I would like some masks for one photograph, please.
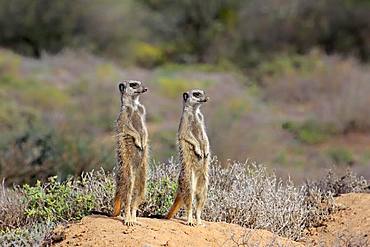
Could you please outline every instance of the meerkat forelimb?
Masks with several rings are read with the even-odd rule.
[[[116,146],[117,162],[116,189],[114,201],[114,211],[112,216],[116,217],[120,215],[123,201],[124,206],[125,216],[124,220],[126,225],[131,226],[137,223],[136,216],[137,208],[144,199],[146,183],[148,160],[148,135],[145,122],[145,107],[139,103],[139,96],[147,90],[140,81],[134,81],[130,80],[119,83],[119,90],[121,94],[121,109],[116,122]]]
[[[177,139],[178,146],[181,165],[181,169],[179,177],[179,184],[174,203],[166,216],[167,219],[172,218],[181,207],[184,206],[187,214],[187,224],[192,226],[194,225],[192,213],[192,204],[194,198],[195,200],[196,222],[197,226],[202,224],[201,217],[201,212],[206,202],[208,186],[208,169],[210,161],[210,155],[209,143],[205,128],[204,118],[200,110],[200,105],[208,100],[203,90],[191,90],[183,94],[183,111],[180,122]]]

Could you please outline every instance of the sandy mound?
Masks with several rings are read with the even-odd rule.
[[[333,215],[332,220],[328,222],[323,226],[318,228],[310,229],[310,235],[305,243],[309,245],[328,246],[370,246],[370,194],[356,193],[342,195],[335,200],[342,209],[337,213]]]
[[[331,220],[327,222],[321,227],[310,229],[307,239],[302,243],[298,243],[285,238],[279,237],[265,230],[254,230],[246,229],[234,224],[205,222],[206,227],[190,227],[186,225],[180,220],[166,220],[143,218],[139,218],[140,226],[130,227],[124,226],[120,220],[110,218],[103,216],[91,216],[83,218],[81,222],[62,227],[57,228],[56,232],[63,232],[65,236],[63,241],[55,245],[60,246],[174,246],[178,247],[183,246],[235,246],[244,243],[244,246],[360,246],[370,246],[370,194],[356,194],[355,193],[342,195],[335,200],[342,209],[333,215]]]
[[[103,216],[90,216],[82,219],[80,223],[72,224],[58,231],[65,231],[65,239],[61,242],[56,244],[56,246],[177,246],[235,246],[239,243],[243,242],[251,246],[304,246],[288,239],[279,237],[265,230],[249,230],[234,224],[205,222],[206,226],[194,227],[190,227],[186,225],[180,220],[166,220],[143,218],[139,218],[140,226],[130,227],[124,226],[120,220],[110,218]]]

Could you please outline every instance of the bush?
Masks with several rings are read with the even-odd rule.
[[[162,77],[158,79],[158,80],[162,93],[167,96],[173,98],[178,98],[181,93],[193,88],[204,88],[204,90],[209,83],[208,81],[194,80],[183,79],[179,78]]]
[[[294,104],[301,107],[305,107],[306,111],[311,111],[314,119],[321,125],[331,124],[337,133],[345,133],[357,131],[362,131],[366,132],[370,129],[369,112],[370,99],[368,96],[370,93],[370,73],[364,66],[353,60],[349,59],[344,59],[334,56],[327,56],[317,53],[306,57],[307,60],[315,59],[314,66],[309,67],[308,71],[294,70],[287,69],[271,77],[267,76],[262,81],[265,91],[265,97],[269,100],[286,104]]]
[[[164,55],[162,49],[159,47],[157,47],[148,43],[140,43],[140,42],[135,44],[134,49],[134,54],[136,62],[139,66],[150,68],[162,64],[164,61]]]
[[[327,138],[336,133],[336,132],[332,125],[330,124],[321,124],[311,120],[299,124],[292,122],[289,121],[282,124],[282,128],[285,129],[294,134],[297,139],[303,143],[310,144],[317,144],[322,142],[326,140]]]
[[[209,221],[223,221],[251,228],[266,229],[279,235],[295,239],[301,239],[305,228],[321,224],[336,208],[332,196],[340,193],[361,192],[368,186],[366,181],[351,174],[339,179],[330,174],[324,180],[297,187],[290,181],[284,182],[272,173],[268,172],[266,167],[254,164],[234,162],[229,168],[222,168],[217,160],[213,159],[210,169],[210,179],[208,199],[202,217]],[[45,183],[38,182],[35,186],[27,185],[10,190],[3,188],[0,199],[0,240],[4,243],[39,243],[57,223],[77,220],[93,211],[98,211],[111,214],[113,210],[114,182],[114,175],[101,170],[81,174],[79,178],[70,178],[60,183],[56,177],[52,177]],[[177,186],[177,179],[179,171],[179,165],[171,159],[168,163],[156,164],[151,165],[148,182],[146,201],[139,207],[138,216],[155,216],[162,215],[168,211],[173,202]]]
[[[265,167],[254,164],[242,163],[235,162],[227,169],[222,169],[218,163],[214,164],[210,172],[210,180],[209,197],[204,217],[211,221],[225,221],[229,223],[234,223],[251,228],[265,229],[282,236],[297,239],[301,238],[305,228],[314,225],[323,220],[329,215],[329,209],[334,210],[334,203],[330,195],[324,198],[320,192],[313,189],[309,189],[311,194],[306,193],[307,187],[296,187],[289,181],[285,183],[276,177],[274,173],[269,173]],[[326,202],[321,205],[324,200]]]
[[[329,156],[335,164],[340,165],[351,165],[354,161],[354,159],[351,152],[348,150],[344,148],[334,148],[327,151]]]
[[[93,208],[94,194],[80,194],[73,190],[72,181],[70,180],[64,183],[56,182],[57,177],[50,177],[46,187],[42,187],[40,180],[32,187],[27,184],[23,186],[25,197],[28,202],[28,206],[25,211],[26,216],[34,219],[40,222],[54,222],[66,220],[77,220],[88,213]]]
[[[341,194],[349,193],[354,192],[358,193],[363,192],[369,192],[370,190],[369,183],[363,177],[359,177],[354,174],[351,170],[347,170],[343,176],[339,176],[331,170],[329,170],[326,176],[322,180],[312,182],[308,182],[308,187],[315,187],[319,189],[323,193],[332,194],[333,196],[337,196]]]
[[[82,135],[74,136],[70,133],[62,133],[42,125],[37,127],[31,126],[26,130],[14,133],[0,146],[0,171],[7,185],[28,183],[35,184],[37,179],[44,181],[49,177],[55,174],[59,174],[59,179],[65,179],[69,174],[79,175],[85,170],[89,170],[96,166],[99,162],[110,163],[114,156],[106,147],[92,144],[91,138]]]

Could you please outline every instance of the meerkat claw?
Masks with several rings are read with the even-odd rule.
[[[187,225],[190,226],[194,227],[196,224],[193,222],[187,222]]]
[[[134,226],[134,222],[132,221],[126,221],[123,223],[127,226]]]

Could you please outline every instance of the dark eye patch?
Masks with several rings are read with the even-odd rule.
[[[199,98],[201,95],[202,94],[198,92],[194,92],[193,95],[194,97]]]
[[[139,87],[139,84],[137,83],[129,83],[129,85],[130,87],[135,89]]]

